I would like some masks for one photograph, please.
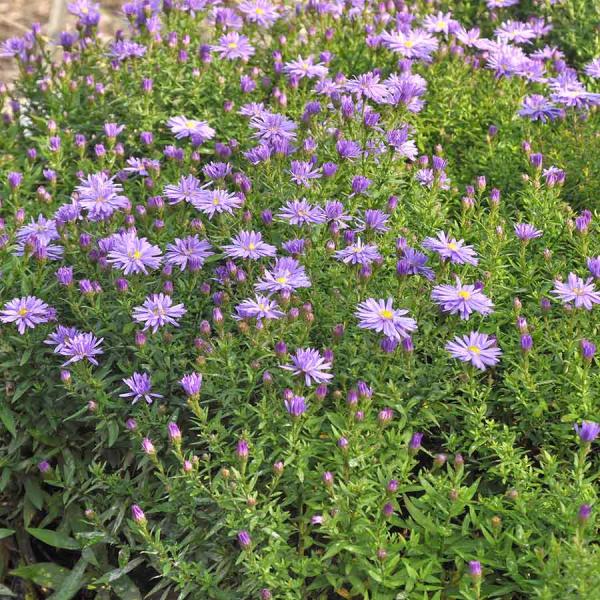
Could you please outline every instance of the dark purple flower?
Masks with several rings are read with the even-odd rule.
[[[590,421],[583,421],[581,425],[575,424],[574,429],[577,434],[582,442],[589,444],[595,440],[600,433],[600,424]]]
[[[151,391],[152,387],[151,376],[147,373],[133,373],[131,377],[123,379],[123,383],[127,385],[130,391],[119,395],[122,397],[133,397],[132,404],[136,404],[142,397],[148,404],[152,404],[154,398],[162,398],[162,394],[152,393]]]

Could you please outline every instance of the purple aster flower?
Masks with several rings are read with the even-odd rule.
[[[298,349],[295,354],[291,355],[292,364],[283,365],[281,368],[290,371],[295,375],[304,377],[305,384],[309,386],[313,383],[320,384],[328,381],[333,378],[333,374],[326,372],[331,370],[331,363],[325,360],[318,350],[310,348]]]
[[[213,189],[211,190],[201,190],[196,198],[191,201],[192,204],[196,209],[205,214],[211,219],[217,214],[225,212],[233,215],[233,210],[240,207],[243,203],[241,198],[237,195],[222,189]]]
[[[570,272],[567,279],[567,284],[555,279],[555,287],[551,293],[566,304],[574,303],[575,308],[584,308],[588,310],[592,310],[593,304],[600,303],[600,295],[595,290],[592,276],[585,280]]]
[[[310,162],[293,160],[291,164],[290,172],[292,180],[295,184],[303,186],[307,188],[311,186],[311,180],[321,178],[321,172],[317,169],[313,169],[313,164]]]
[[[502,352],[497,346],[495,337],[489,335],[484,333],[472,332],[467,335],[454,337],[454,340],[446,344],[446,349],[453,357],[465,362],[470,362],[477,368],[483,371],[488,367],[496,365]]]
[[[438,40],[431,34],[421,29],[414,30],[398,30],[391,33],[384,33],[381,37],[382,44],[391,50],[400,54],[405,58],[428,61],[431,59],[431,55],[438,47]]]
[[[539,120],[543,123],[547,122],[548,120],[553,121],[563,115],[563,111],[542,95],[536,94],[525,97],[522,107],[518,114],[523,117],[527,117],[533,121]]]
[[[144,331],[151,327],[155,334],[159,328],[169,323],[177,327],[180,326],[176,319],[180,318],[187,312],[183,304],[173,305],[171,297],[162,293],[149,295],[142,305],[133,308],[133,318],[136,322],[144,324]]]
[[[443,259],[449,259],[452,263],[478,265],[478,260],[477,255],[472,246],[466,245],[462,239],[457,241],[455,238],[450,238],[443,232],[437,232],[436,238],[430,237],[426,238],[422,244],[423,248],[437,252]]]
[[[232,167],[229,163],[221,162],[217,162],[213,161],[205,165],[202,169],[204,175],[209,179],[216,180],[223,179],[230,175],[232,171]]]
[[[264,257],[271,256],[275,256],[277,249],[273,246],[262,241],[262,235],[260,232],[248,231],[240,231],[240,233],[232,238],[232,244],[223,246],[226,256],[234,258],[247,258],[255,260]]]
[[[151,376],[147,373],[139,373],[135,372],[130,378],[126,378],[122,380],[128,387],[131,391],[118,395],[121,397],[133,397],[132,404],[136,404],[142,397],[148,404],[152,404],[154,398],[162,398],[162,394],[152,393],[151,391],[152,387]]]
[[[233,60],[237,59],[248,60],[255,52],[254,48],[249,42],[249,38],[234,31],[226,34],[221,37],[218,44],[212,46],[212,49],[219,54],[221,59]]]
[[[259,280],[255,287],[259,291],[271,293],[286,291],[293,292],[297,289],[302,288],[307,288],[311,286],[310,280],[306,275],[304,268],[295,258],[289,257],[283,257],[276,260],[275,264],[271,269],[267,269]]]
[[[378,251],[377,246],[373,244],[363,244],[359,237],[356,242],[347,246],[346,248],[336,251],[334,255],[336,259],[340,260],[346,264],[370,265],[372,262],[380,260],[381,256]]]
[[[360,146],[357,142],[350,140],[344,140],[342,139],[337,141],[336,145],[336,149],[341,158],[344,159],[350,160],[358,158],[362,155],[362,151]]]
[[[292,255],[297,256],[304,254],[306,247],[306,240],[301,238],[296,238],[282,243],[282,248],[287,252]]]
[[[240,544],[241,548],[245,550],[250,548],[252,543],[252,541],[250,535],[247,531],[244,530],[239,532],[237,536],[238,540],[239,545]]]
[[[115,60],[121,62],[131,58],[140,58],[144,56],[147,50],[147,48],[143,45],[129,40],[124,39],[113,42],[109,47],[109,56]]]
[[[120,194],[123,190],[121,185],[114,182],[114,178],[109,178],[104,172],[89,175],[85,178],[81,178],[80,183],[76,188],[79,197],[78,201],[80,206],[88,212],[88,218],[92,221],[101,221],[110,218],[116,210],[129,207],[130,204],[128,199]]]
[[[293,225],[300,225],[316,224],[325,222],[325,214],[322,208],[318,206],[311,206],[305,198],[301,200],[291,200],[287,202],[277,216],[282,219]]]
[[[304,397],[300,396],[292,395],[292,397],[284,400],[284,403],[287,411],[293,418],[297,418],[303,415],[308,409],[308,405]]]
[[[369,298],[358,305],[355,315],[359,320],[359,327],[363,329],[367,329],[383,333],[385,337],[391,339],[399,341],[404,338],[408,337],[409,333],[417,329],[417,325],[415,319],[403,316],[408,314],[408,310],[402,309],[393,309],[393,298],[375,300],[374,298]]]
[[[532,239],[538,238],[542,236],[543,232],[541,230],[537,230],[533,225],[525,223],[518,223],[520,224],[515,224],[514,228],[515,234],[521,241],[526,242]]]
[[[565,179],[565,172],[561,169],[551,165],[548,169],[544,169],[542,173],[547,185],[551,187],[555,185],[564,183]]]
[[[32,218],[30,223],[19,228],[16,233],[17,240],[21,242],[30,240],[33,237],[42,244],[46,245],[60,238],[59,234],[56,227],[56,221],[52,219],[46,219],[43,215],[39,215],[37,221]]]
[[[390,228],[387,226],[387,222],[390,216],[377,209],[366,209],[362,219],[357,219],[357,225],[358,223],[357,231],[362,231],[369,230],[377,232],[387,232]]]
[[[459,313],[462,320],[467,320],[474,311],[485,316],[493,312],[493,304],[489,298],[483,294],[481,290],[473,285],[463,285],[457,276],[455,285],[440,285],[433,288],[432,294],[432,298],[437,304],[441,306],[442,310],[451,314]]]
[[[68,12],[77,17],[79,24],[85,27],[94,27],[98,24],[100,19],[99,4],[88,0],[76,0],[67,4],[67,8]]]
[[[339,229],[345,229],[348,227],[347,223],[351,221],[352,217],[345,212],[345,208],[342,202],[335,200],[326,202],[324,210],[326,221],[330,223]]]
[[[33,48],[33,37],[27,34],[22,37],[12,37],[4,41],[0,45],[0,57],[5,58],[13,58],[17,57],[18,59],[23,61],[27,59],[28,51]]]
[[[181,380],[180,383],[185,392],[187,396],[192,397],[197,397],[200,393],[202,385],[202,374],[195,372],[193,373],[184,375]]]
[[[382,103],[386,100],[388,92],[387,86],[383,83],[380,83],[380,75],[373,72],[369,72],[359,75],[348,81],[344,85],[345,90],[353,94],[357,97],[362,97],[373,100],[376,103]]]
[[[182,176],[177,184],[167,184],[164,189],[164,194],[168,199],[170,204],[174,205],[184,201],[192,204],[199,199],[203,190],[203,186],[197,178],[192,175]]]
[[[255,23],[261,27],[267,28],[274,24],[278,20],[279,16],[276,8],[267,0],[244,0],[236,6],[240,12],[244,15],[247,21]]]
[[[113,249],[108,253],[107,262],[115,268],[122,270],[125,275],[140,273],[148,274],[148,269],[153,270],[157,269],[161,263],[161,250],[158,246],[152,245],[148,242],[146,238],[139,238],[133,233],[125,233],[118,236],[114,242]]]
[[[584,71],[588,76],[596,79],[600,79],[600,57],[594,59],[590,62],[585,65]]]
[[[95,357],[104,353],[100,346],[103,341],[103,337],[99,339],[91,333],[86,333],[80,333],[71,338],[67,339],[59,353],[64,356],[70,357],[62,366],[64,367],[70,364],[84,360],[88,360],[92,364],[97,367],[98,363]]]
[[[580,342],[580,347],[582,356],[585,361],[591,362],[596,352],[596,345],[592,342],[583,338]]]
[[[276,302],[265,296],[257,294],[254,299],[247,299],[235,307],[237,314],[234,318],[239,319],[255,319],[260,322],[263,319],[269,320],[278,319],[286,315],[279,308]]]
[[[66,344],[81,332],[76,327],[67,327],[59,325],[56,329],[44,342],[46,344],[55,346],[54,353],[61,353]]]
[[[418,154],[418,150],[414,141],[408,138],[408,126],[404,126],[403,128],[389,131],[386,136],[388,144],[392,147],[399,156],[408,158],[410,160],[415,160]]]
[[[263,112],[250,120],[250,127],[255,130],[254,136],[264,142],[273,147],[283,142],[290,142],[296,139],[296,135],[295,131],[297,127],[295,122],[278,113]]]
[[[326,66],[319,62],[315,64],[313,56],[309,56],[305,59],[300,56],[296,60],[285,63],[283,70],[289,77],[293,77],[297,79],[307,78],[310,79],[316,78],[321,79],[327,76],[328,70]]]
[[[370,179],[361,175],[353,176],[351,185],[353,194],[361,194],[367,191],[370,186],[372,182]]]
[[[427,264],[429,258],[424,254],[410,247],[405,247],[403,250],[403,257],[398,264],[398,271],[408,275],[421,275],[430,280],[435,279],[435,273]]]
[[[588,268],[592,276],[597,279],[600,279],[600,256],[593,258],[587,258],[587,264]]]
[[[415,113],[419,112],[424,108],[425,103],[422,97],[426,92],[427,84],[426,80],[420,75],[411,73],[403,73],[399,75],[393,73],[385,82],[389,91],[387,101],[390,105],[395,106],[404,105],[408,111]]]
[[[167,122],[167,125],[174,134],[176,139],[182,139],[188,137],[195,139],[201,142],[212,139],[215,135],[215,130],[206,123],[208,122],[189,119],[184,116],[178,116],[170,118]]]
[[[167,244],[167,250],[165,254],[165,261],[167,265],[178,266],[182,272],[187,268],[191,270],[198,270],[204,265],[205,259],[214,254],[211,244],[206,240],[200,240],[196,234],[182,239],[176,238],[173,244]]]
[[[45,302],[34,296],[27,296],[25,297],[15,298],[5,304],[2,311],[0,311],[0,322],[5,323],[15,323],[18,331],[21,336],[25,333],[26,328],[35,328],[38,324],[48,323],[51,309]]]
[[[482,567],[480,562],[476,560],[473,560],[469,562],[468,568],[469,574],[473,579],[480,579],[482,576]]]
[[[497,39],[503,43],[526,44],[530,42],[537,37],[536,33],[528,23],[509,20],[502,23],[494,32]]]
[[[600,433],[600,424],[595,422],[587,421],[583,421],[581,425],[575,424],[574,429],[577,434],[582,442],[589,444],[595,440]]]

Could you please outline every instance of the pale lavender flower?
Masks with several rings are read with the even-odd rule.
[[[256,52],[254,48],[249,42],[249,38],[234,31],[226,34],[221,37],[218,44],[212,46],[212,49],[219,54],[220,58],[230,60],[240,59],[247,60]]]
[[[391,50],[400,54],[404,57],[419,60],[429,61],[433,52],[438,48],[438,40],[431,34],[421,29],[415,30],[397,30],[392,33],[384,33],[381,37],[382,44]]]
[[[280,368],[290,371],[295,375],[303,377],[306,385],[325,383],[334,377],[332,374],[327,372],[331,370],[331,363],[325,360],[318,350],[310,348],[298,349],[295,354],[291,355],[291,364],[284,365]]]
[[[446,344],[446,349],[453,357],[465,362],[470,362],[477,368],[483,371],[488,367],[498,364],[502,351],[497,347],[496,338],[485,333],[473,332],[467,335],[454,337],[454,340]]]
[[[136,322],[144,324],[144,330],[151,328],[154,333],[161,327],[167,324],[171,324],[177,327],[179,326],[177,319],[181,317],[187,312],[183,304],[174,305],[171,297],[162,293],[149,295],[142,305],[133,308],[133,318]]]
[[[98,338],[90,332],[76,334],[73,338],[65,340],[64,346],[58,353],[69,358],[62,366],[64,367],[70,364],[84,360],[88,361],[97,367],[98,363],[95,357],[98,355],[103,354],[103,350],[100,348],[103,338]]]
[[[313,165],[311,162],[295,160],[291,162],[290,174],[293,182],[298,185],[301,185],[307,188],[311,186],[311,180],[321,178],[321,172],[317,169],[313,169]]]
[[[567,280],[567,284],[555,279],[555,288],[550,292],[566,304],[574,303],[575,308],[584,308],[588,310],[592,310],[593,304],[600,303],[600,294],[596,292],[592,276],[584,280],[573,273],[569,273]]]
[[[387,87],[384,83],[380,83],[380,75],[373,72],[369,72],[356,76],[344,84],[344,89],[358,97],[364,97],[372,100],[377,103],[381,103],[385,101],[388,93]]]
[[[172,205],[185,201],[192,204],[200,198],[203,190],[203,187],[199,180],[193,175],[186,176],[182,176],[177,184],[167,184],[164,189],[164,194]]]
[[[202,374],[195,372],[188,374],[184,375],[180,381],[182,387],[187,396],[192,397],[197,397],[200,393],[202,386]]]
[[[107,262],[115,268],[122,270],[125,275],[140,273],[148,275],[148,269],[153,270],[157,269],[161,263],[161,250],[158,246],[150,244],[146,238],[139,238],[133,233],[125,233],[118,236],[114,243],[113,249],[108,253]]]
[[[458,240],[448,237],[445,233],[440,231],[435,235],[438,237],[429,237],[424,240],[422,246],[426,249],[437,252],[443,259],[449,259],[452,263],[478,265],[478,260],[477,255],[473,247],[465,244],[464,240]]]
[[[515,224],[514,228],[515,234],[521,241],[526,242],[532,239],[538,238],[542,236],[543,232],[540,230],[536,229],[533,225],[525,223],[518,223],[520,224]]]
[[[293,225],[300,225],[317,224],[325,222],[325,214],[323,210],[320,206],[313,206],[305,199],[300,200],[292,200],[288,201],[277,215],[280,219],[284,220]]]
[[[0,322],[5,323],[15,323],[20,336],[25,333],[26,328],[35,328],[38,324],[48,323],[51,309],[45,302],[34,296],[27,296],[25,297],[15,298],[5,304],[2,311],[0,311]]]
[[[393,298],[375,300],[374,298],[369,298],[358,305],[355,315],[359,320],[359,327],[363,329],[367,329],[382,333],[388,338],[400,341],[405,338],[408,337],[409,333],[417,329],[417,325],[415,319],[403,316],[408,314],[408,310],[402,309],[393,309]]]
[[[173,244],[167,244],[167,249],[165,255],[165,260],[166,264],[179,267],[182,272],[187,268],[191,270],[197,270],[201,268],[208,257],[214,254],[212,247],[207,240],[200,240],[197,234],[182,239],[176,238]]]
[[[167,125],[175,135],[175,139],[182,139],[187,137],[191,137],[203,142],[212,139],[215,135],[215,130],[205,121],[200,121],[188,118],[184,116],[178,116],[170,118],[167,122]]]
[[[131,391],[118,395],[121,397],[133,397],[132,404],[137,403],[142,397],[148,404],[152,404],[154,398],[163,398],[161,394],[151,392],[152,388],[151,376],[147,373],[140,373],[134,372],[131,377],[122,380]]]
[[[267,28],[274,24],[278,20],[279,15],[276,7],[271,4],[268,0],[243,0],[237,7],[239,10],[245,17],[247,21],[256,23],[261,27]]]
[[[247,231],[240,231],[240,233],[232,238],[232,244],[223,246],[225,256],[236,258],[247,258],[255,260],[264,257],[275,256],[277,249],[273,246],[263,241],[261,232]]]
[[[55,331],[51,334],[48,337],[43,343],[54,346],[54,353],[61,353],[67,343],[81,332],[75,327],[69,327],[58,325]]]
[[[356,242],[341,250],[336,251],[334,255],[336,259],[340,260],[346,264],[370,265],[372,262],[380,260],[381,256],[378,251],[377,246],[373,244],[364,244],[359,237]]]
[[[239,319],[255,319],[260,322],[263,319],[269,320],[278,319],[286,315],[279,308],[276,302],[265,296],[257,294],[254,299],[248,298],[234,308],[238,314],[233,317]]]
[[[300,396],[292,395],[292,397],[284,400],[285,407],[290,416],[297,418],[301,416],[306,412],[308,408],[308,404],[304,397]]]
[[[477,312],[483,315],[487,315],[493,312],[493,303],[480,289],[473,285],[464,285],[457,276],[455,285],[440,285],[433,288],[432,294],[432,298],[437,304],[441,306],[442,310],[451,314],[458,313],[463,320],[467,320],[473,312]]]
[[[403,249],[403,257],[399,262],[403,266],[402,271],[408,275],[421,275],[430,280],[435,279],[435,274],[432,268],[428,267],[427,264],[429,258],[424,254],[408,246]]]
[[[92,221],[98,221],[105,220],[111,217],[116,210],[129,207],[130,203],[128,199],[120,194],[123,190],[121,185],[114,182],[113,178],[109,178],[104,172],[89,175],[85,178],[81,178],[80,184],[76,189],[79,197],[78,201],[80,206],[88,212],[88,218]]]
[[[299,288],[306,288],[311,286],[310,280],[306,275],[304,268],[295,258],[289,257],[277,258],[274,266],[270,269],[266,269],[263,275],[255,286],[257,290],[270,293],[285,291],[292,292]]]
[[[262,113],[253,117],[250,122],[250,127],[255,130],[254,136],[272,147],[284,142],[290,142],[296,139],[296,135],[295,131],[297,127],[295,122],[280,114],[263,111]]]
[[[197,196],[190,202],[196,209],[205,214],[211,219],[217,214],[225,212],[233,215],[233,210],[240,207],[243,203],[241,198],[237,195],[222,189],[213,189],[209,190],[201,190]]]
[[[390,229],[387,225],[387,222],[390,216],[377,209],[366,209],[362,219],[357,219],[357,225],[358,223],[357,231],[362,231],[369,230],[377,232],[386,232]]]
[[[299,57],[295,60],[285,63],[283,70],[290,76],[299,79],[306,78],[311,79],[316,78],[321,79],[327,76],[328,70],[324,64],[319,62],[315,63],[312,55],[305,58]]]
[[[600,57],[594,59],[590,62],[586,64],[584,68],[584,72],[589,76],[596,79],[600,79]]]
[[[562,116],[564,111],[558,107],[549,100],[543,96],[538,94],[535,94],[530,96],[525,97],[523,101],[522,108],[518,111],[519,116],[526,117],[533,121],[539,120],[543,123],[554,120]]]

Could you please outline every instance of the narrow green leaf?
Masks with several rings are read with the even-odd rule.
[[[73,550],[78,550],[80,547],[79,543],[74,539],[70,537],[52,530],[35,528],[27,528],[27,532],[34,537],[51,546],[58,548]]]

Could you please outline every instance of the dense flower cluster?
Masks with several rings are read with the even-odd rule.
[[[595,356],[600,320],[600,221],[578,170],[590,177],[587,157],[572,158],[586,142],[597,145],[600,59],[560,50],[561,3],[547,2],[525,20],[518,0],[490,0],[482,4],[355,0],[307,1],[131,0],[122,7],[130,29],[105,45],[98,39],[101,6],[88,0],[68,4],[78,30],[60,35],[61,56],[54,61],[39,28],[3,42],[0,52],[19,61],[20,84],[5,98],[0,239],[0,374],[8,401],[0,405],[0,419],[7,429],[7,475],[0,475],[1,490],[18,471],[8,518],[21,511],[34,532],[61,522],[71,550],[86,547],[82,581],[122,594],[137,560],[103,576],[91,549],[103,543],[138,553],[163,579],[153,591],[137,576],[142,591],[203,598],[395,597],[402,590],[417,597],[566,597],[563,573],[575,573],[571,557],[596,565],[594,518],[593,446],[600,431],[599,379]],[[25,443],[12,443],[22,419]],[[581,576],[576,588],[583,598],[589,589]]]

